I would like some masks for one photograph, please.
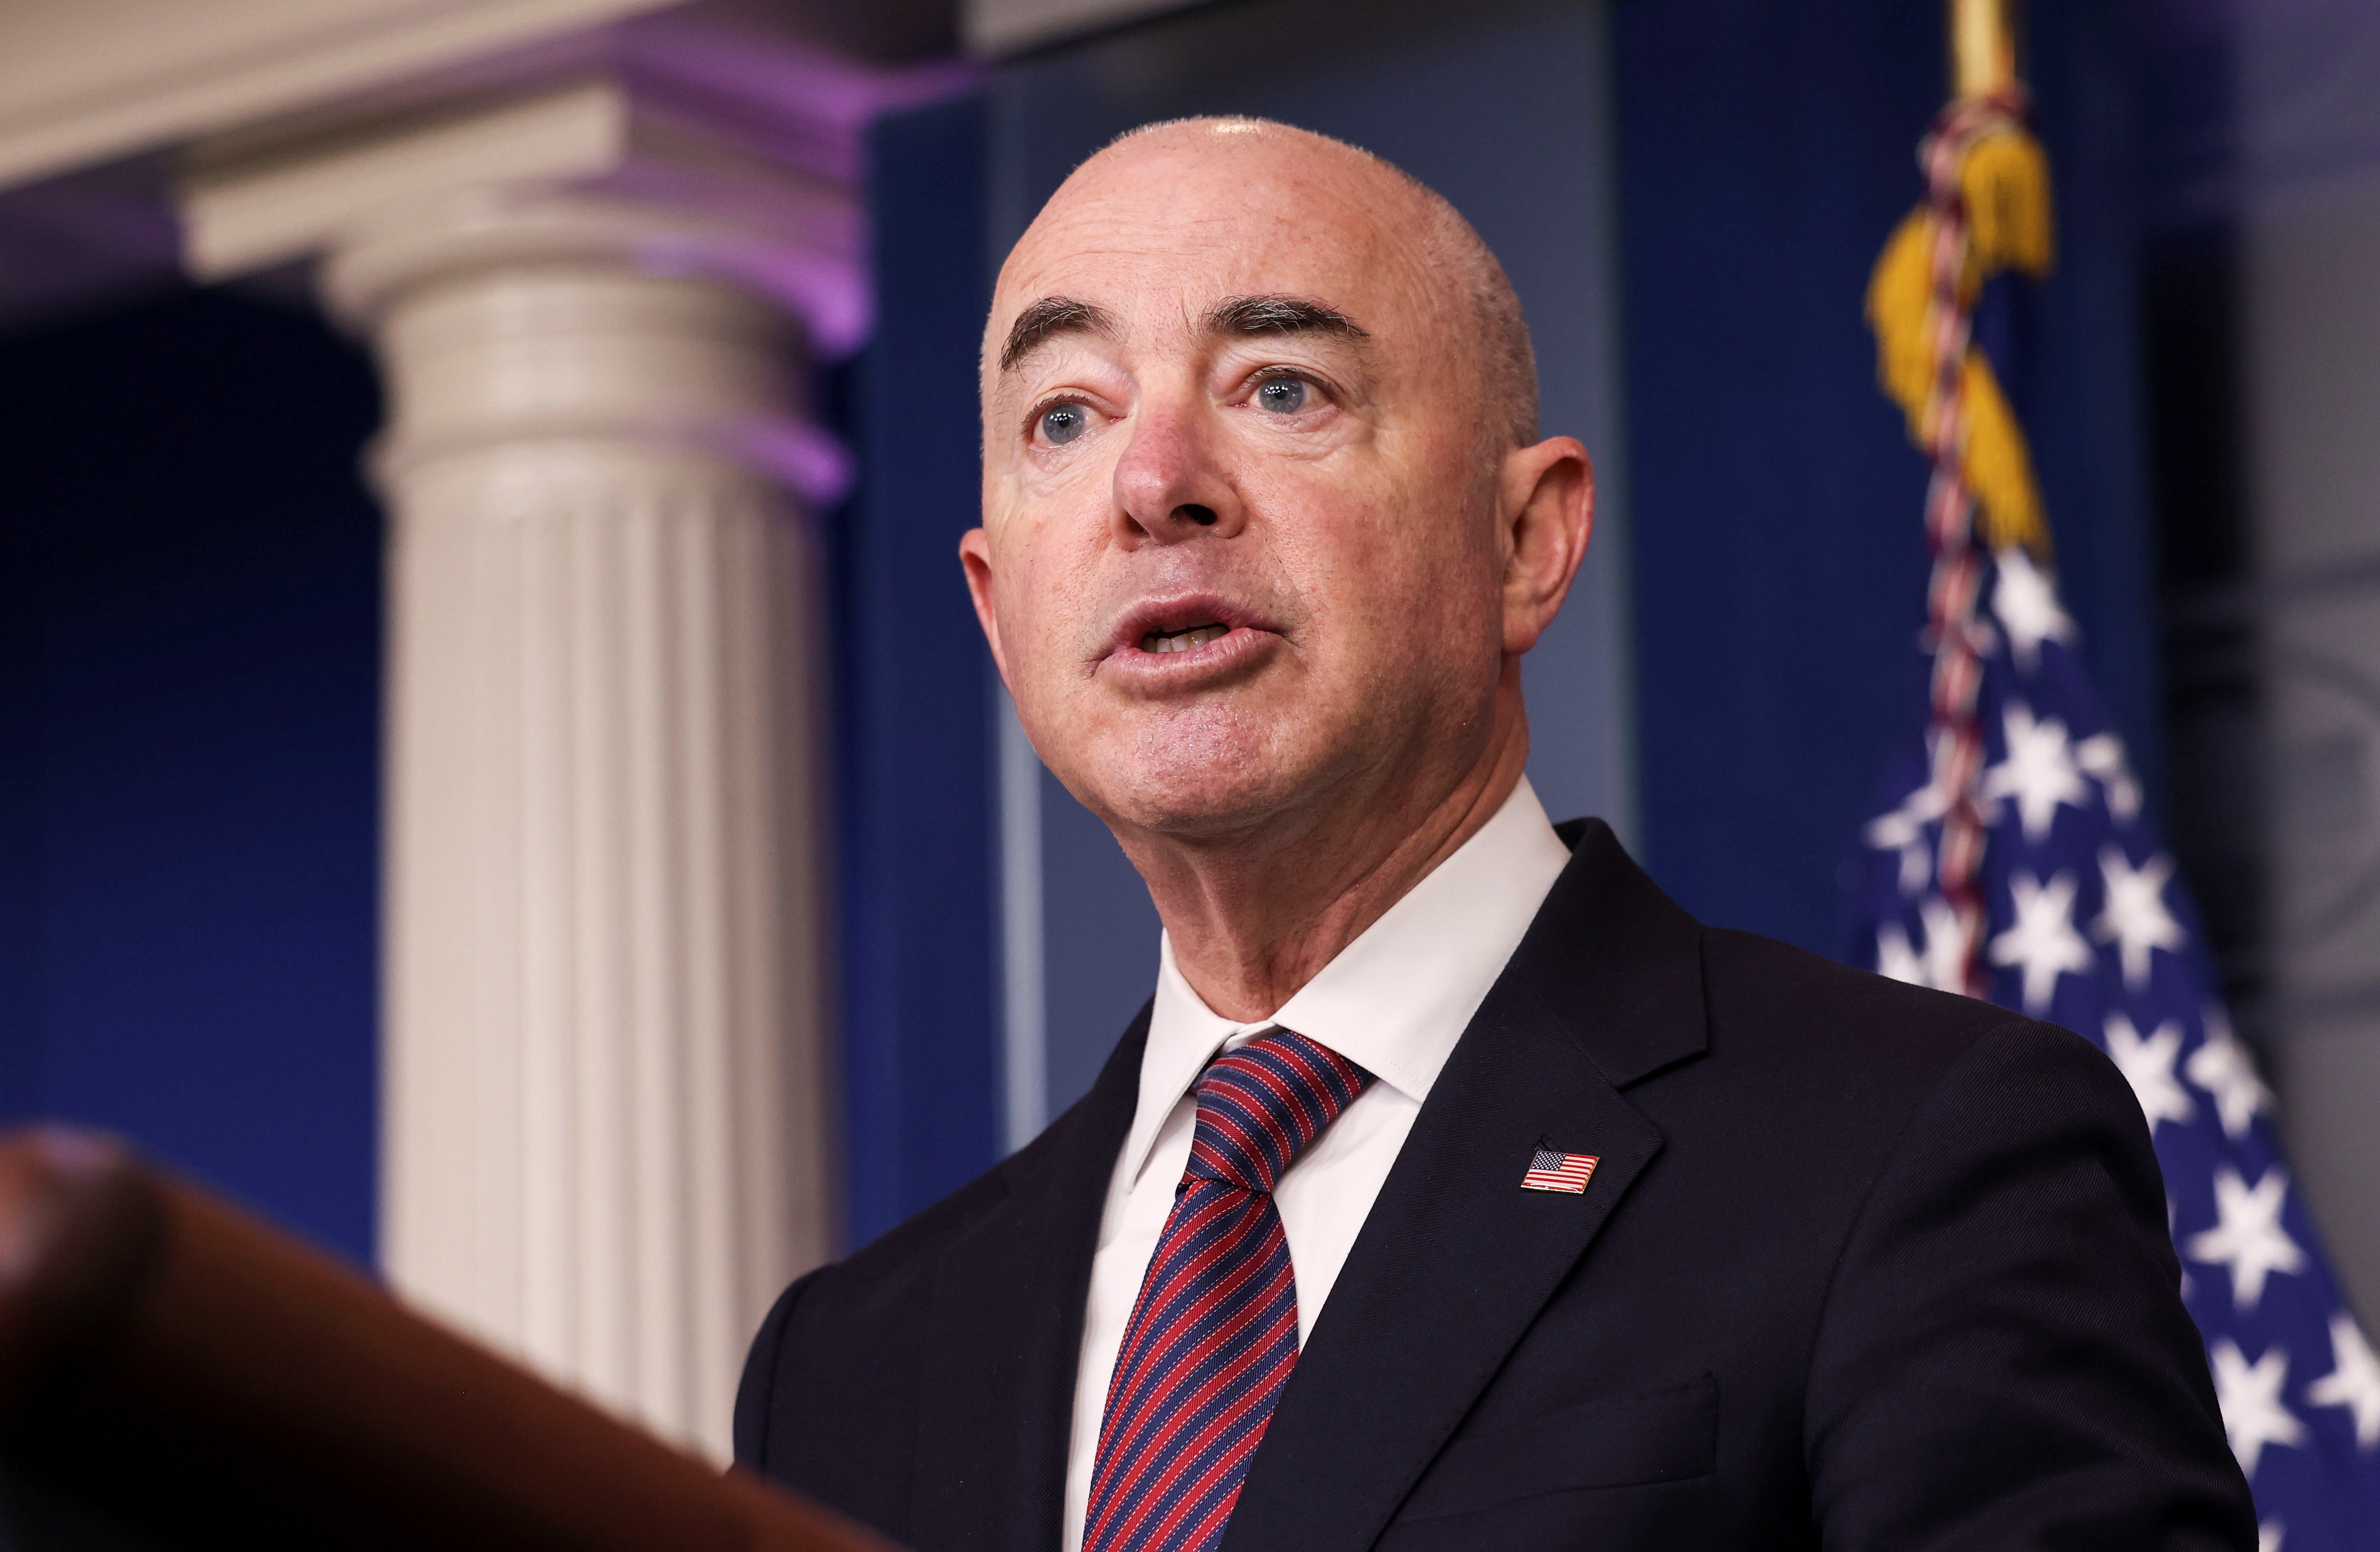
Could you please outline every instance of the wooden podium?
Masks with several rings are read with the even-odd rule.
[[[164,1547],[422,1547],[612,1552],[889,1552],[881,1540],[736,1471],[722,1475],[411,1312],[365,1279],[91,1134],[44,1129],[0,1136],[0,1463],[19,1499],[50,1506],[42,1518],[86,1528],[48,1537],[59,1545]],[[35,1535],[22,1552],[47,1552]]]

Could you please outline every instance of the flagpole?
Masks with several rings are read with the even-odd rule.
[[[1867,311],[1878,341],[1880,382],[1907,415],[1911,438],[1934,466],[1926,503],[1926,528],[1935,562],[1928,597],[1928,637],[1934,654],[1929,792],[1921,818],[1940,820],[1933,879],[1956,921],[1955,986],[1974,996],[1987,995],[1990,976],[1983,957],[1986,914],[1979,879],[1989,826],[1981,786],[1985,742],[1976,705],[1988,635],[1977,611],[1990,552],[2021,547],[2046,555],[2047,537],[2022,429],[1970,332],[1984,278],[2008,268],[2039,276],[2050,267],[2051,240],[2046,164],[2023,123],[2024,91],[2018,75],[2018,0],[1947,0],[1949,101],[1920,148],[1927,195],[1890,238],[1870,285]]]
[[[1937,218],[1933,263],[1937,376],[1933,409],[1937,473],[1928,505],[1937,564],[1930,613],[1937,658],[1932,690],[1937,720],[1932,761],[1945,821],[1936,866],[1963,937],[1964,991],[1987,996],[1990,976],[1983,960],[1988,917],[1978,878],[1989,827],[1977,795],[1984,762],[1983,734],[1973,712],[1983,670],[1974,613],[1982,570],[1975,545],[1973,481],[1965,469],[1971,410],[1964,389],[1973,297],[1967,292],[1973,233],[1969,212],[1943,196],[1959,184],[1967,137],[1937,130],[1934,154],[1926,157]],[[1960,120],[1962,104],[1994,114],[2012,110],[2022,99],[2017,69],[2015,0],[1947,0],[1949,93],[1943,129]]]
[[[2012,98],[2019,90],[2017,0],[1949,0],[1948,35],[1950,91],[1953,99]]]

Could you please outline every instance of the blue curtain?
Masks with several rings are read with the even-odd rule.
[[[1658,881],[1704,918],[1836,952],[1840,924],[1837,874],[1874,802],[1879,770],[1923,690],[1925,467],[1875,382],[1874,347],[1861,313],[1868,271],[1891,227],[1922,194],[1914,148],[1945,95],[1941,0],[1616,0],[1613,15],[1637,622],[1639,734],[1645,858]],[[2088,663],[2154,795],[2160,790],[2152,554],[2143,488],[2131,42],[2108,0],[2031,6],[2030,77],[2058,202],[2058,271],[2034,299],[2028,423],[2067,599],[2083,628]]]

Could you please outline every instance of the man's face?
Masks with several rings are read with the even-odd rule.
[[[1487,448],[1473,315],[1425,249],[1419,198],[1380,168],[1272,131],[1208,125],[1141,136],[1081,169],[1045,210],[1004,265],[994,298],[985,368],[984,526],[963,549],[975,598],[1026,732],[1062,782],[1110,823],[1180,836],[1228,836],[1316,802],[1363,802],[1396,782],[1468,767],[1487,743],[1505,639],[1498,463]]]

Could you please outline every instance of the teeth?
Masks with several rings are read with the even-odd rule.
[[[1208,624],[1175,633],[1151,633],[1143,638],[1142,650],[1160,654],[1185,651],[1220,638],[1228,633],[1229,627],[1219,624]]]

